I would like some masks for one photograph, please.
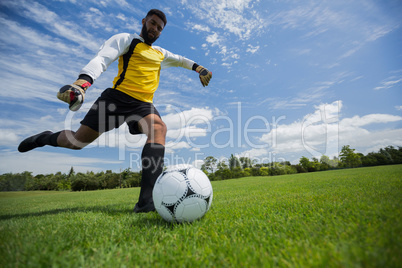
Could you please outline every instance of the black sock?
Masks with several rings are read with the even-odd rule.
[[[148,143],[144,146],[141,157],[142,161],[142,174],[140,195],[138,203],[140,207],[152,202],[152,194],[153,188],[157,178],[163,172],[165,146],[157,143]]]
[[[56,147],[58,146],[57,141],[58,136],[60,135],[61,131],[54,133],[46,133],[42,135],[37,138],[36,143],[41,146],[48,145]]]

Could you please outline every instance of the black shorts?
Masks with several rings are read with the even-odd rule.
[[[138,124],[139,120],[150,114],[155,114],[161,116],[152,103],[144,102],[136,99],[118,90],[107,88],[95,102],[84,118],[80,123],[87,126],[100,133],[103,133],[121,126],[125,121],[129,127],[130,134],[141,134]]]

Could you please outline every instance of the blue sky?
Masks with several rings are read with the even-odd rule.
[[[66,128],[76,130],[86,111],[104,89],[111,86],[117,71],[117,62],[111,65],[87,92],[84,106],[77,113],[69,112],[67,106],[56,98],[56,93],[61,86],[74,82],[80,70],[96,53],[101,44],[112,35],[123,32],[140,33],[141,20],[150,8],[159,8],[167,14],[168,24],[155,44],[191,59],[211,70],[213,77],[208,87],[203,88],[195,72],[179,68],[162,70],[160,86],[153,100],[168,128],[165,163],[169,165],[186,163],[200,166],[207,156],[224,159],[234,155],[250,157],[257,162],[286,161],[297,163],[300,157],[336,156],[343,145],[348,145],[365,154],[390,145],[402,147],[402,19],[402,3],[398,0],[307,1],[285,0],[281,1],[223,0],[197,1],[183,0],[161,1],[93,0],[84,1],[72,0],[47,1],[1,0],[0,8],[0,173],[30,171],[36,174],[43,173],[68,172],[72,165],[77,172],[128,169],[139,170],[139,157],[145,140],[143,136],[130,136],[125,125],[119,129],[103,135],[97,141],[80,151],[49,147],[45,147],[23,154],[17,152],[18,143],[28,136],[47,130],[57,131]]]

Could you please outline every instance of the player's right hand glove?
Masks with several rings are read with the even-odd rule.
[[[199,73],[199,76],[201,83],[204,87],[207,86],[208,86],[209,82],[212,77],[212,72],[200,65],[196,68],[196,72]]]
[[[90,87],[91,85],[89,82],[83,79],[79,79],[74,82],[74,83],[70,85],[66,85],[61,88],[57,94],[57,98],[69,104],[69,109],[72,111],[77,111],[81,106],[84,100],[85,93],[86,89]]]

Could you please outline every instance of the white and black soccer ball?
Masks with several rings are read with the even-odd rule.
[[[210,208],[212,203],[213,195],[213,191],[211,183],[205,173],[194,167],[186,167],[188,168],[174,169],[170,169],[164,172],[158,177],[153,190],[153,199],[156,211],[159,213],[162,218],[169,222],[192,222],[203,217]]]

